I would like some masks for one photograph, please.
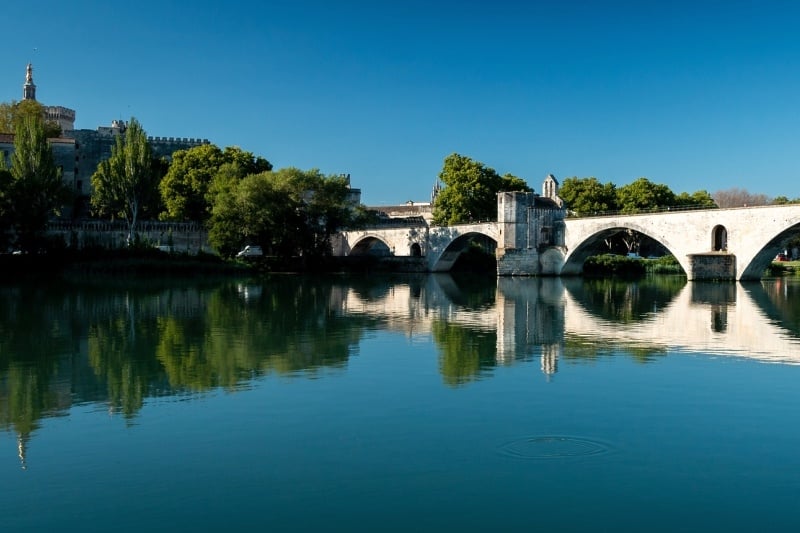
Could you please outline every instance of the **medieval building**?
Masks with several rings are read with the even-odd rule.
[[[125,132],[126,124],[123,120],[113,120],[110,127],[99,126],[96,130],[86,129],[74,129],[76,111],[62,106],[43,106],[46,120],[57,123],[61,127],[62,133],[60,137],[49,139],[53,152],[56,165],[61,169],[62,179],[75,194],[76,200],[76,210],[70,213],[74,216],[81,216],[85,214],[91,192],[91,177],[101,161],[109,158],[117,137]],[[207,139],[171,137],[147,137],[154,156],[170,159],[175,151],[210,143]],[[9,133],[0,133],[0,154],[5,160],[6,166],[10,166],[14,145],[14,135]],[[32,64],[28,63],[27,67],[22,99],[37,101]]]

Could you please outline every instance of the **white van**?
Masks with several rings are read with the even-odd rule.
[[[263,252],[260,246],[249,245],[244,247],[241,251],[237,253],[236,257],[242,258],[243,257],[258,257],[263,256]]]

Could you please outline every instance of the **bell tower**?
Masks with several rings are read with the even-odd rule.
[[[33,68],[31,63],[28,63],[27,68],[26,75],[26,79],[25,83],[23,87],[23,100],[36,100],[36,86],[33,81]]]

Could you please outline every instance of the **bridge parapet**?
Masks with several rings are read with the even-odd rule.
[[[385,255],[408,256],[425,256],[430,272],[448,271],[473,238],[490,239],[497,243],[498,275],[580,275],[586,258],[603,251],[605,239],[621,231],[635,231],[660,243],[675,257],[690,280],[748,280],[759,279],[776,254],[784,250],[787,242],[800,235],[800,204],[743,208],[667,211],[643,214],[620,214],[612,216],[561,219],[559,214],[565,211],[538,209],[535,205],[512,209],[506,204],[499,222],[492,222],[441,227],[414,226],[368,229],[342,233],[334,254],[348,255],[355,251],[368,251],[372,247],[360,243],[381,243]]]

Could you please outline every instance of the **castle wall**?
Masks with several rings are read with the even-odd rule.
[[[104,221],[84,221],[80,222],[60,221],[55,221],[48,224],[47,233],[52,236],[59,236],[64,240],[65,245],[79,249],[98,247],[109,249],[118,249],[127,247],[128,228],[126,223],[119,221],[112,222]],[[199,252],[215,253],[208,242],[208,233],[201,224],[145,221],[138,224],[137,231],[141,240],[156,246],[170,246],[172,252],[195,254]]]
[[[112,148],[116,143],[117,135],[124,134],[124,126],[119,128],[119,124],[116,120],[111,127],[101,127],[96,130],[83,129],[79,130],[65,131],[63,136],[75,140],[74,163],[74,178],[73,189],[78,196],[88,196],[92,194],[91,178],[101,161],[108,159],[111,155]],[[154,156],[170,158],[176,150],[183,150],[204,144],[209,144],[208,139],[163,137],[147,137]]]
[[[55,166],[61,169],[63,183],[68,186],[71,190],[74,188],[75,176],[75,143],[73,139],[55,138],[53,139],[47,139],[52,149]],[[10,134],[0,134],[0,156],[4,159],[5,167],[10,169],[14,150],[14,135]]]

